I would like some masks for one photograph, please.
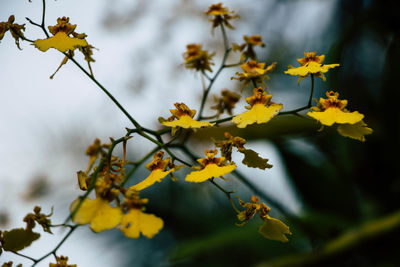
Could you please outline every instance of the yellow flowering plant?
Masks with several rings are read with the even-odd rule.
[[[267,92],[265,81],[276,67],[277,61],[269,65],[258,61],[254,46],[265,46],[260,35],[243,36],[245,43],[241,45],[229,43],[225,27],[233,29],[230,21],[239,17],[221,3],[211,5],[205,13],[211,20],[213,29],[220,27],[224,46],[223,58],[218,68],[213,69],[215,53],[210,53],[199,44],[188,44],[183,55],[184,65],[187,69],[197,71],[209,83],[204,88],[198,110],[192,109],[182,102],[176,102],[169,118],[159,118],[161,128],[153,130],[142,126],[94,76],[90,63],[94,62],[93,55],[94,46],[88,44],[86,34],[74,32],[78,25],[69,23],[69,18],[64,16],[57,19],[57,25],[45,27],[44,14],[45,10],[43,1],[43,20],[40,24],[27,19],[33,25],[41,28],[47,38],[31,40],[24,36],[25,25],[14,24],[15,16],[10,16],[7,22],[0,22],[0,41],[9,30],[19,49],[19,39],[28,42],[43,53],[52,48],[65,55],[60,67],[70,60],[84,72],[113,102],[128,119],[132,125],[126,129],[125,135],[117,139],[110,138],[110,143],[102,143],[98,138],[87,148],[88,168],[77,172],[77,183],[84,193],[71,202],[69,215],[62,224],[51,224],[52,211],[49,215],[42,214],[40,207],[35,207],[34,213],[28,213],[24,219],[27,227],[0,232],[0,253],[4,251],[17,254],[32,261],[34,266],[53,254],[57,263],[50,263],[50,267],[63,266],[76,266],[67,263],[69,257],[57,255],[58,249],[77,228],[87,224],[93,232],[97,233],[117,227],[127,238],[154,237],[168,225],[163,219],[147,211],[145,207],[149,200],[138,196],[153,190],[169,175],[173,181],[193,183],[209,183],[225,195],[236,214],[241,226],[247,223],[257,212],[264,223],[259,229],[260,234],[270,240],[289,242],[288,235],[292,234],[288,226],[280,220],[270,216],[271,208],[257,197],[252,196],[250,202],[244,202],[239,197],[239,192],[226,190],[216,178],[222,178],[226,181],[225,186],[232,186],[228,177],[235,176],[256,193],[261,191],[250,186],[249,182],[237,169],[241,166],[232,161],[232,154],[236,152],[243,154],[242,164],[247,167],[260,169],[266,172],[273,167],[266,158],[261,157],[255,150],[245,148],[246,139],[225,132],[223,140],[212,139],[222,155],[217,157],[218,149],[205,149],[205,158],[200,158],[187,143],[194,134],[204,128],[218,129],[224,123],[230,123],[231,128],[246,134],[248,125],[268,124],[274,117],[282,115],[293,115],[304,116],[299,113],[308,110],[307,115],[321,124],[327,126],[335,125],[340,135],[365,142],[365,135],[372,134],[372,129],[366,126],[363,114],[347,110],[347,100],[340,100],[337,92],[330,91],[326,93],[327,98],[320,98],[316,106],[311,106],[314,90],[314,77],[325,79],[324,73],[331,69],[339,66],[339,64],[323,64],[325,55],[316,56],[316,52],[304,52],[305,57],[297,60],[301,66],[296,68],[290,67],[284,72],[291,75],[299,76],[299,80],[311,76],[311,87],[307,105],[293,110],[283,111],[283,104],[272,102],[272,95]],[[242,70],[233,79],[243,82],[242,88],[249,85],[254,95],[249,95],[246,91],[238,93],[226,89],[222,90],[220,97],[213,97],[217,105],[210,107],[218,113],[213,116],[205,116],[204,112],[210,91],[222,70],[239,66]],[[36,258],[17,252],[29,246],[41,236],[32,230],[37,223],[50,235],[55,226],[69,229],[64,237],[53,250],[41,257]],[[132,137],[148,140],[155,147],[137,161],[128,161],[127,145]],[[232,50],[241,52],[239,63],[228,64],[227,60]],[[73,57],[76,50],[80,51],[88,65],[86,69]],[[235,112],[240,98],[244,98],[248,105],[243,113]],[[146,178],[137,174],[137,170],[147,162],[145,166],[150,172]],[[231,195],[235,193],[243,210],[237,209]],[[122,146],[122,157],[115,156],[114,149],[118,146]],[[226,112],[229,116],[220,119]],[[209,77],[206,71],[214,75]]]
[[[328,72],[328,70],[339,66],[339,64],[323,64],[324,58],[325,60],[325,55],[316,56],[316,52],[304,52],[304,57],[296,60],[302,66],[298,67],[294,67],[289,64],[288,69],[285,73],[290,75],[299,76],[298,81],[298,85],[302,79],[306,78],[310,74],[320,78],[324,81],[326,80],[324,73]]]

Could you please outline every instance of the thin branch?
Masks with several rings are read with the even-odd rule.
[[[202,72],[202,73],[204,77],[206,77],[210,82],[212,78],[209,76],[208,75],[203,69]]]
[[[217,124],[232,120],[234,116],[230,116],[230,117],[225,118],[212,121],[211,122],[211,123],[215,123]]]
[[[133,124],[136,128],[140,129],[141,127],[139,123],[128,113],[125,109],[116,99],[103,85],[79,64],[76,60],[65,53],[62,53],[66,56],[80,68],[96,85],[104,92],[125,115]]]
[[[239,66],[243,63],[241,62],[234,64],[225,64],[224,67],[227,68]]]
[[[74,225],[64,237],[53,250],[46,254],[40,258],[35,262],[34,263],[31,267],[33,267],[37,265],[40,262],[49,256],[53,254],[55,256],[57,251],[68,238],[75,230],[79,225]]]
[[[46,35],[48,38],[49,36],[49,35],[45,27],[45,18],[46,8],[46,4],[45,0],[42,0],[43,5],[42,6],[42,16],[41,27]]]
[[[219,75],[222,70],[224,69],[226,61],[231,50],[229,46],[225,30],[223,24],[219,24],[221,25],[221,29],[224,41],[225,52],[223,57],[222,62],[219,68],[215,74],[210,80],[210,82],[206,90],[204,91],[199,111],[197,118],[198,120],[202,120],[203,119],[202,115],[207,97],[215,81]]]
[[[256,195],[263,199],[268,203],[275,207],[281,214],[288,218],[293,218],[294,216],[293,214],[277,201],[258,189],[255,185],[254,185],[240,172],[236,170],[235,169],[232,173],[237,179],[252,191]]]
[[[41,25],[32,21],[30,18],[26,17],[26,21],[27,19],[29,23],[40,28],[41,28]]]
[[[308,104],[306,106],[292,110],[288,111],[281,112],[277,115],[289,115],[289,114],[293,115],[299,112],[310,108],[311,106],[312,99],[314,90],[314,76],[315,75],[311,74],[311,81],[310,94],[308,100]]]
[[[308,105],[306,106],[311,107],[312,97],[313,97],[314,85],[314,74],[311,74],[311,87],[310,94],[308,102]]]
[[[40,260],[35,259],[31,257],[20,253],[15,251],[8,251],[10,252],[21,257],[28,259],[34,262],[35,263],[39,261]]]
[[[157,146],[147,153],[142,159],[138,161],[135,165],[126,175],[124,180],[121,184],[121,187],[123,187],[133,174],[134,174],[141,164],[142,164],[155,153],[161,148],[158,146]]]

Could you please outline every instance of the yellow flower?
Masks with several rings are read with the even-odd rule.
[[[85,39],[86,35],[82,34],[75,33],[74,31],[77,25],[73,25],[69,23],[69,18],[63,17],[57,19],[57,25],[48,27],[53,36],[46,39],[39,39],[34,42],[35,47],[44,52],[50,48],[54,48],[62,52],[66,52],[69,50],[74,50],[80,47],[89,46]],[[70,37],[71,33],[74,37]]]
[[[132,190],[140,191],[152,185],[157,182],[161,182],[161,180],[167,176],[170,173],[176,169],[172,169],[165,171],[169,164],[170,160],[170,158],[163,160],[162,159],[164,155],[164,151],[160,151],[156,153],[155,152],[153,160],[145,167],[151,171],[150,175],[141,182],[135,185],[130,187],[129,189]]]
[[[187,44],[187,49],[184,54],[185,66],[189,69],[194,69],[198,71],[202,71],[207,70],[211,72],[212,72],[210,65],[214,65],[214,64],[211,60],[215,53],[210,54],[209,55],[207,50],[202,50],[202,45],[200,44]]]
[[[191,110],[183,103],[176,103],[173,105],[177,108],[169,111],[173,114],[172,115],[167,121],[162,122],[162,125],[170,127],[174,127],[191,128],[198,128],[211,126],[215,125],[215,123],[205,122],[201,122],[193,119],[194,115],[196,114],[196,110]],[[178,120],[173,120],[176,119]]]
[[[138,192],[134,190],[130,190],[130,193],[127,193],[126,196],[127,197],[122,205],[125,208],[129,211],[122,218],[120,226],[118,227],[121,232],[126,236],[130,238],[139,238],[141,232],[145,237],[151,238],[159,232],[163,227],[164,223],[162,219],[157,217],[152,214],[143,213],[144,205],[148,203],[148,199],[140,199]]]
[[[299,84],[301,80],[311,74],[322,79],[324,82],[326,79],[323,73],[327,73],[329,69],[339,66],[339,64],[323,64],[324,59],[326,55],[316,56],[316,52],[304,52],[305,57],[297,60],[301,66],[296,68],[289,65],[288,70],[283,73],[289,74],[295,76],[299,75],[298,84]]]
[[[234,29],[234,28],[229,22],[229,20],[239,18],[239,16],[235,14],[235,12],[230,10],[226,7],[222,6],[222,2],[217,4],[212,4],[209,8],[205,13],[205,14],[211,16],[215,16],[209,20],[213,23],[212,25],[213,29],[217,27],[222,23],[229,28]]]
[[[52,263],[49,264],[50,267],[77,267],[77,265],[75,264],[67,264],[68,260],[68,257],[60,256],[61,257],[56,256],[56,260],[57,262],[56,264]]]
[[[195,183],[203,182],[209,179],[214,178],[220,177],[233,171],[236,167],[235,163],[225,164],[226,160],[224,157],[216,158],[217,150],[205,150],[206,158],[199,159],[197,160],[201,166],[195,168],[201,169],[198,171],[194,171],[186,176],[185,180],[189,182],[197,182]]]
[[[22,31],[25,31],[25,24],[20,25],[13,22],[15,21],[15,15],[11,15],[8,20],[7,22],[0,22],[0,41],[2,40],[6,32],[9,30],[12,36],[15,40],[15,43],[19,49],[21,49],[19,45],[19,40],[21,37],[24,38],[24,33],[23,35]]]
[[[262,36],[260,35],[256,35],[248,36],[244,35],[243,38],[245,42],[244,44],[239,45],[235,43],[233,45],[233,51],[240,51],[242,52],[241,56],[240,61],[242,61],[248,58],[252,59],[253,60],[257,60],[257,58],[256,54],[254,50],[254,46],[258,46],[265,47],[265,45],[262,40]]]
[[[123,214],[119,207],[111,207],[108,201],[99,197],[95,199],[90,199],[86,198],[82,203],[80,207],[73,217],[72,221],[78,224],[86,224],[90,223],[90,227],[94,232],[98,232],[114,228],[120,223]],[[70,207],[70,211],[73,212],[77,206],[80,201],[79,197],[72,203]]]
[[[292,234],[288,226],[281,221],[275,218],[270,217],[269,213],[271,209],[265,204],[261,202],[259,204],[259,199],[255,196],[251,196],[251,202],[246,203],[239,199],[240,205],[246,209],[238,213],[237,217],[242,223],[237,226],[242,226],[252,219],[257,212],[261,218],[265,223],[259,228],[259,232],[266,238],[273,240],[284,242],[289,241],[285,234]]]
[[[312,107],[313,110],[307,113],[307,115],[315,119],[324,125],[329,126],[333,125],[334,123],[343,124],[354,124],[360,122],[365,116],[356,111],[351,112],[346,109],[347,104],[347,100],[338,100],[339,93],[331,91],[326,93],[327,99],[321,98],[320,99],[316,107]]]
[[[250,110],[233,117],[232,121],[240,128],[244,128],[248,125],[256,123],[258,124],[265,123],[272,119],[283,108],[283,104],[278,104],[271,102],[272,95],[268,95],[261,87],[254,89],[254,96],[246,98],[246,102],[251,106],[245,107]]]
[[[369,135],[373,133],[373,131],[371,128],[367,127],[367,124],[363,121],[362,120],[354,124],[342,124],[338,126],[337,131],[343,136],[358,140],[362,142],[365,142],[365,135]]]
[[[263,83],[264,80],[269,78],[267,74],[271,72],[276,68],[277,62],[275,62],[265,68],[266,63],[258,63],[257,61],[251,60],[239,66],[242,68],[243,72],[241,73],[236,72],[238,73],[235,74],[239,77],[233,77],[230,79],[235,79],[240,81],[244,81],[243,87],[247,85],[250,81],[253,81],[257,83]]]

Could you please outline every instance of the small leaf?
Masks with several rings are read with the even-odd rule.
[[[31,243],[36,240],[40,237],[40,234],[36,233],[31,230],[27,230],[22,228],[17,228],[19,229],[13,229],[10,231],[4,231],[3,234],[3,249],[6,251],[17,251],[21,250],[26,247],[30,246]]]
[[[244,154],[244,158],[242,162],[244,164],[248,166],[249,167],[255,168],[259,168],[264,170],[267,168],[272,168],[273,166],[267,163],[268,161],[268,159],[263,159],[265,158],[260,157],[258,153],[250,149],[241,149],[238,151]]]
[[[259,233],[263,235],[265,238],[269,239],[283,242],[287,242],[289,241],[285,234],[292,234],[290,231],[289,227],[279,220],[268,216],[269,217],[264,220],[265,221],[264,225],[262,225],[259,229]]]

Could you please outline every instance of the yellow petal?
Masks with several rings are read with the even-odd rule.
[[[364,118],[364,115],[356,111],[352,112],[344,112],[338,108],[329,108],[322,112],[312,111],[307,113],[307,115],[315,119],[320,122],[320,123],[325,125],[330,126],[335,123],[344,124],[354,124],[360,121]]]
[[[263,235],[265,238],[269,239],[283,242],[287,242],[288,238],[284,235],[287,234],[292,234],[288,226],[286,225],[281,221],[277,219],[271,217],[267,215],[266,219],[265,217],[264,219],[265,223],[259,229],[259,233]]]
[[[211,126],[215,125],[215,123],[205,122],[200,122],[191,118],[189,115],[184,115],[179,118],[180,119],[173,121],[169,121],[161,123],[165,126],[171,127],[175,127],[190,128],[198,128]]]
[[[221,166],[221,167],[215,164],[211,163],[212,164],[205,165],[207,166],[203,169],[199,171],[194,171],[187,175],[185,179],[186,181],[191,182],[203,182],[211,178],[215,178],[220,177],[226,174],[231,172],[236,168],[236,164],[230,164],[225,166]]]
[[[172,169],[167,171],[163,171],[160,169],[154,169],[147,178],[141,182],[135,185],[130,187],[129,190],[134,190],[139,191],[144,189],[152,185],[157,182],[161,182],[161,180],[165,177],[171,172],[175,170],[176,169]]]
[[[160,231],[163,227],[163,219],[159,218],[152,214],[147,214],[138,209],[131,209],[127,214],[122,217],[121,224],[119,228],[123,233],[126,236],[130,238],[139,238],[141,232],[145,237],[151,238]]]
[[[97,203],[96,200],[86,198],[82,203],[78,210],[75,214],[72,219],[73,222],[79,224],[86,224],[90,222],[94,216],[96,211],[96,207]],[[70,207],[70,212],[73,212],[78,205],[80,201],[80,198],[78,198],[74,201],[73,201]]]
[[[367,139],[363,136],[368,135],[373,133],[373,130],[371,128],[367,127],[367,124],[362,121],[359,122],[355,124],[345,124],[339,125],[337,129],[339,133],[343,136],[358,140],[363,142]]]
[[[107,201],[100,198],[93,199],[85,199],[79,209],[74,216],[72,220],[78,224],[85,224],[90,223],[90,228],[95,232],[99,232],[105,230],[111,229],[118,225],[121,220],[122,215],[122,211],[117,207],[111,207]],[[73,202],[70,207],[71,212],[76,208],[80,200],[79,198]]]
[[[50,48],[54,48],[60,51],[61,52],[66,52],[69,50],[73,50],[78,47],[86,46],[89,44],[83,39],[73,38],[68,36],[65,32],[58,32],[57,34],[53,36],[46,39],[39,39],[35,41],[34,42],[35,47],[44,52],[48,50]]]
[[[315,62],[310,62],[306,64],[306,65],[295,68],[290,68],[286,71],[284,73],[292,75],[306,76],[308,74],[324,73],[328,72],[329,69],[339,66],[339,64],[322,64]]]
[[[283,104],[272,104],[268,107],[267,107],[263,104],[257,103],[249,110],[234,117],[231,121],[238,125],[236,126],[239,128],[244,128],[248,125],[255,123],[259,124],[268,122],[270,120],[283,108]]]

